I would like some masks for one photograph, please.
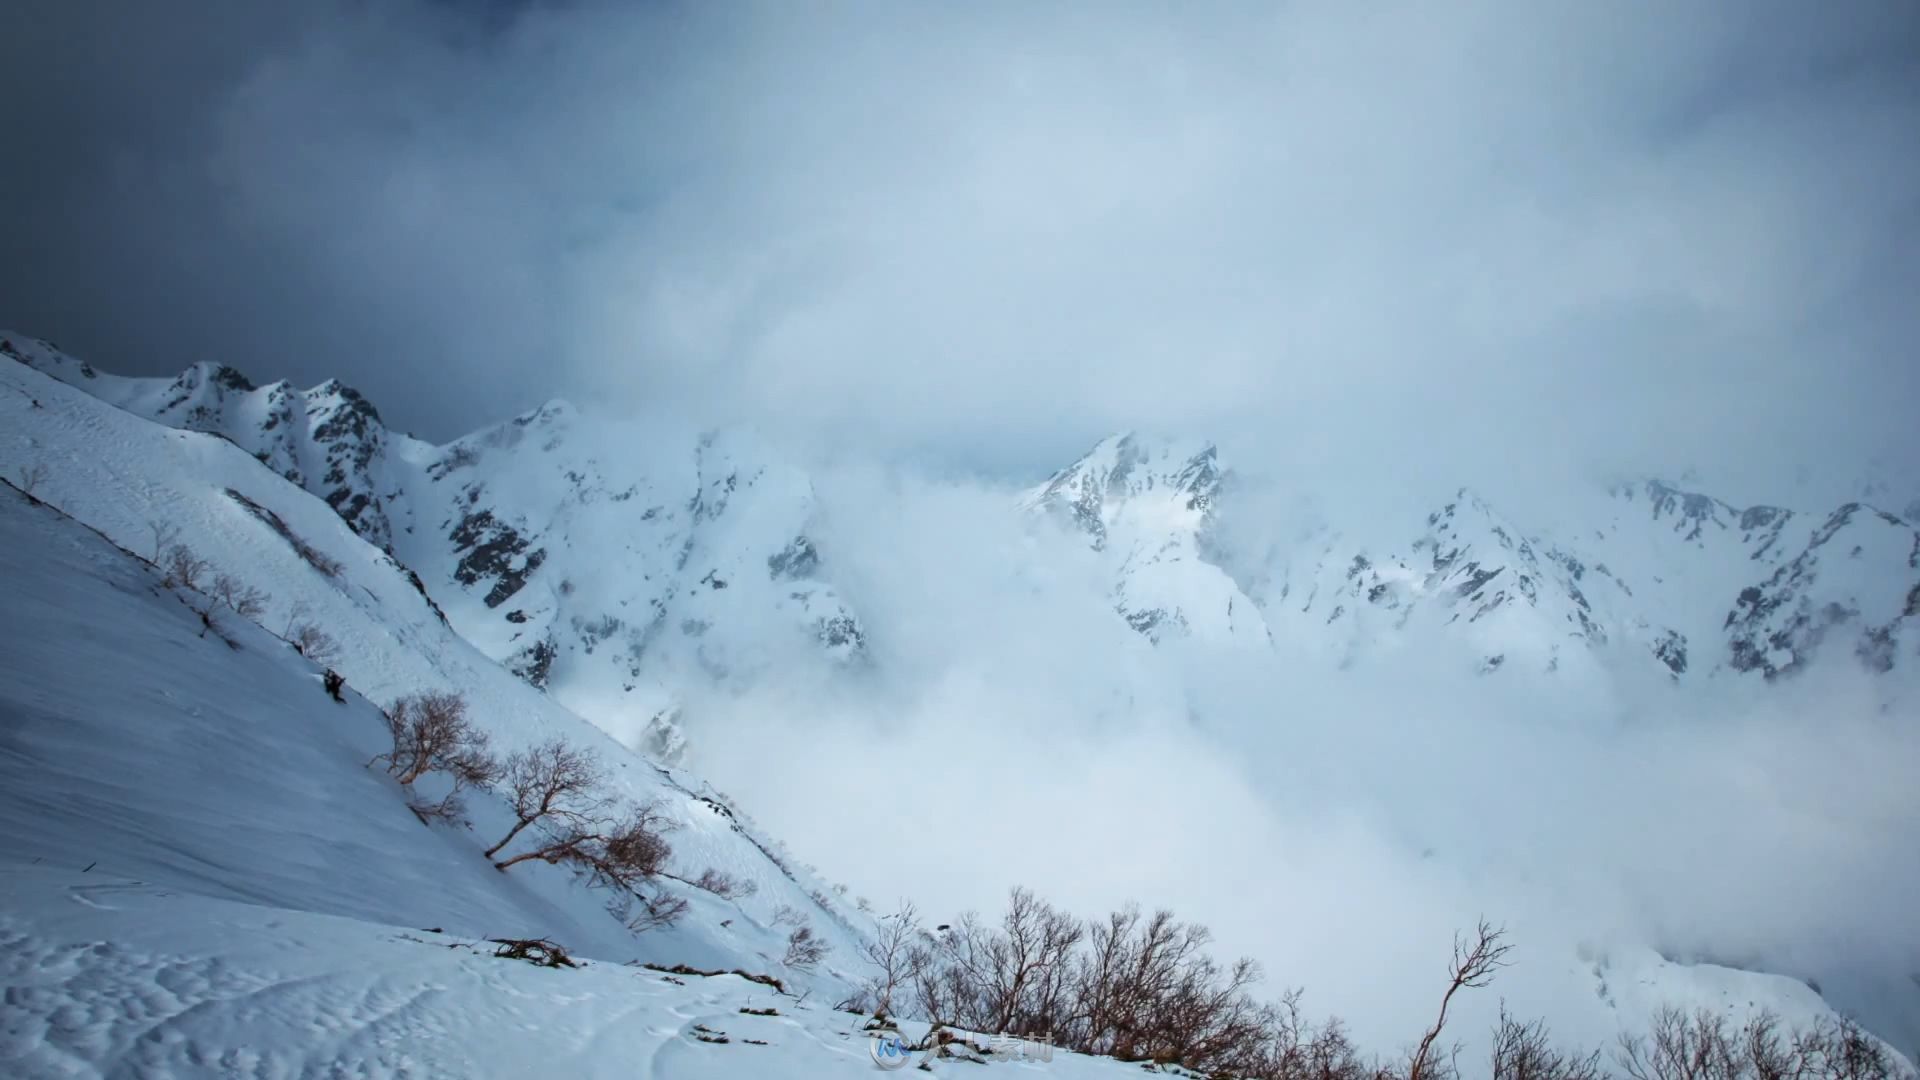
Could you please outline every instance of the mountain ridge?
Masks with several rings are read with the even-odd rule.
[[[1155,645],[1299,652],[1345,667],[1412,646],[1432,632],[1469,645],[1481,672],[1643,669],[1676,681],[1747,673],[1770,679],[1801,668],[1830,645],[1845,645],[1875,672],[1913,667],[1920,644],[1911,597],[1920,586],[1920,533],[1896,514],[1855,501],[1825,513],[1761,503],[1745,507],[1650,476],[1610,485],[1574,530],[1528,527],[1464,486],[1411,529],[1357,528],[1335,521],[1253,521],[1237,472],[1210,440],[1158,438],[1127,430],[1102,439],[1077,460],[1012,497],[1013,508],[1077,534],[1109,570],[1111,610]],[[303,392],[281,382],[260,386],[223,364],[198,363],[171,380],[111,377],[34,339],[4,334],[0,351],[115,405],[166,425],[218,434],[326,501],[357,532],[419,573],[463,634],[535,685],[658,750],[680,744],[673,679],[749,680],[797,654],[759,631],[769,610],[832,663],[863,663],[871,630],[832,584],[832,557],[809,532],[818,502],[810,478],[741,432],[693,432],[658,460],[630,463],[624,442],[649,443],[638,424],[586,418],[562,398],[436,447],[386,428],[375,405],[335,378]],[[1265,540],[1238,550],[1229,535],[1251,531]],[[635,569],[624,576],[590,564],[612,559]]]

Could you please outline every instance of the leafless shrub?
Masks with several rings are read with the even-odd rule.
[[[783,904],[776,908],[772,921],[772,926],[791,926],[795,927],[805,924],[806,916],[800,911],[789,905]]]
[[[546,939],[490,939],[499,945],[495,957],[525,960],[538,966],[575,968],[579,966],[560,945]]]
[[[293,531],[289,525],[275,512],[235,489],[227,488],[226,494],[271,528],[287,542],[301,558],[313,568],[329,578],[337,578],[344,570],[344,565],[314,547]]]
[[[498,773],[498,763],[487,753],[488,737],[467,718],[465,699],[457,693],[429,691],[396,699],[386,714],[393,749],[375,756],[367,765],[386,760],[389,772],[403,785],[410,785],[428,772],[444,772],[453,779],[455,790],[468,786],[488,786]]]
[[[1278,1004],[1266,1008],[1268,1027],[1250,1050],[1254,1063],[1243,1070],[1247,1076],[1268,1080],[1394,1080],[1388,1072],[1364,1060],[1339,1020],[1331,1019],[1317,1025],[1305,1018],[1302,1007],[1303,992],[1297,989],[1286,992]]]
[[[672,850],[663,836],[675,826],[656,802],[650,802],[614,819],[605,815],[610,805],[589,795],[582,797],[592,800],[564,813],[550,812],[527,820],[542,822],[539,842],[529,849],[494,863],[502,871],[520,863],[537,860],[553,865],[569,864],[590,872],[597,883],[631,891],[640,881],[656,877]],[[515,830],[488,852],[494,856],[525,826],[517,824]]]
[[[298,555],[314,569],[329,578],[338,578],[345,570],[345,565],[299,538],[290,534],[288,538]]]
[[[311,613],[311,606],[303,599],[296,598],[289,606],[284,627],[280,636],[292,643],[296,625],[306,620]]]
[[[326,664],[338,655],[338,643],[330,634],[311,623],[303,623],[294,628],[289,639],[296,649],[305,657],[319,664]]]
[[[872,1003],[876,1015],[884,1016],[892,1014],[896,992],[908,983],[912,974],[911,958],[915,946],[919,944],[924,932],[919,923],[917,911],[911,902],[902,901],[896,912],[879,920],[878,933],[863,949],[864,956],[874,967],[876,972],[863,988]]]
[[[160,519],[149,519],[147,526],[153,537],[153,553],[152,560],[155,565],[159,565],[168,548],[177,540],[179,533],[179,525]]]
[[[435,822],[461,822],[466,820],[466,804],[458,790],[447,793],[440,799],[430,801],[418,798],[410,798],[407,804],[409,808],[423,824],[431,825]]]
[[[23,466],[20,470],[18,488],[31,499],[35,499],[35,492],[38,486],[46,480],[48,473],[44,464],[37,463],[30,466]]]
[[[749,879],[740,878],[711,867],[704,871],[692,884],[697,887],[726,899],[733,899],[757,892],[757,885]]]
[[[166,584],[195,590],[199,588],[201,578],[207,571],[209,564],[183,544],[175,543],[166,549],[159,564],[165,575]]]
[[[1425,1033],[1409,1063],[1407,1080],[1434,1080],[1451,1070],[1438,1062],[1434,1047],[1444,1029],[1450,1004],[1458,990],[1485,987],[1499,969],[1507,964],[1506,957],[1513,947],[1504,940],[1504,930],[1492,926],[1487,920],[1481,919],[1472,935],[1456,935],[1449,972],[1449,985],[1444,993],[1436,1021]]]
[[[1457,1076],[1456,1055],[1441,1045],[1458,992],[1487,986],[1511,956],[1503,931],[1484,920],[1456,939],[1438,1015],[1403,1062],[1388,1064],[1361,1054],[1337,1018],[1315,1024],[1303,1015],[1299,990],[1266,1004],[1253,998],[1259,972],[1250,960],[1223,966],[1206,955],[1209,933],[1162,910],[1147,917],[1131,906],[1100,920],[1081,923],[1018,888],[996,926],[970,913],[931,935],[919,929],[910,908],[881,922],[882,935],[862,951],[875,973],[843,1004],[890,1013],[896,1006],[936,1025],[1041,1037],[1078,1052],[1179,1067],[1187,1074],[1267,1080],[1437,1080]],[[1616,1057],[1629,1080],[1918,1080],[1877,1040],[1849,1021],[1829,1021],[1788,1033],[1768,1014],[1739,1028],[1710,1010],[1689,1015],[1669,1008],[1657,1016],[1649,1035],[1623,1039]],[[1543,1024],[1515,1019],[1502,1007],[1489,1062],[1492,1080],[1599,1080],[1608,1074],[1599,1053],[1557,1048]]]
[[[608,801],[596,792],[605,778],[597,759],[591,752],[578,749],[557,738],[527,750],[514,752],[507,759],[501,772],[515,816],[515,823],[504,837],[484,852],[490,860],[532,824],[551,819],[563,830],[585,831],[604,810]]]
[[[650,802],[631,811],[603,834],[596,849],[591,852],[591,867],[597,877],[607,884],[630,889],[640,881],[656,877],[673,850],[663,836],[674,824],[664,816],[658,802]]]
[[[790,967],[811,968],[823,959],[828,949],[827,944],[814,933],[811,926],[804,924],[793,929],[788,936],[788,946],[782,961]]]
[[[1778,1016],[1765,1010],[1737,1028],[1721,1015],[1703,1007],[1690,1014],[1669,1006],[1655,1014],[1647,1034],[1623,1036],[1614,1057],[1630,1080],[1897,1080],[1913,1080],[1914,1072],[1902,1067],[1880,1042],[1850,1020],[1824,1019],[1808,1029],[1782,1033]]]
[[[256,620],[264,613],[270,597],[257,588],[243,583],[232,575],[222,572],[214,577],[208,589],[209,595],[217,602],[224,605],[242,617]]]
[[[676,924],[689,908],[691,904],[684,898],[663,893],[651,898],[642,897],[637,910],[632,912],[626,921],[627,929],[636,934],[656,929],[668,928]]]
[[[1490,1063],[1492,1080],[1605,1080],[1607,1075],[1601,1064],[1600,1052],[1596,1050],[1585,1055],[1559,1050],[1553,1046],[1542,1021],[1520,1022],[1508,1013],[1503,1002],[1494,1032]]]

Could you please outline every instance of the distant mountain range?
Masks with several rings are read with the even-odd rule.
[[[1465,644],[1479,670],[1656,672],[1670,680],[1783,676],[1828,653],[1847,653],[1877,673],[1920,667],[1920,531],[1900,513],[1861,501],[1821,508],[1741,507],[1651,478],[1594,493],[1580,519],[1550,529],[1529,521],[1526,507],[1497,508],[1466,487],[1434,507],[1411,507],[1400,529],[1321,520],[1253,521],[1266,500],[1241,501],[1242,482],[1213,445],[1115,434],[1008,507],[1080,534],[1110,569],[1113,615],[1158,644],[1180,639],[1189,647],[1271,650],[1281,657],[1351,666],[1433,638]],[[169,380],[110,376],[31,337],[5,334],[0,352],[121,408],[165,425],[220,435],[325,501],[358,533],[415,572],[457,631],[524,678],[594,719],[648,717],[652,750],[672,752],[675,687],[687,678],[749,678],[802,646],[835,664],[862,663],[870,630],[834,587],[833,558],[810,533],[818,502],[810,478],[744,431],[666,437],[635,422],[589,419],[561,400],[438,447],[388,429],[372,402],[335,379],[303,391],[284,382],[258,386],[233,368],[202,362]]]

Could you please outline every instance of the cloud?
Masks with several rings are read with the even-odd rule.
[[[1701,465],[1740,485],[1799,463],[1846,472],[1873,454],[1914,461],[1906,404],[1920,396],[1910,295],[1920,290],[1920,99],[1911,62],[1917,22],[1897,4],[1809,14],[1799,7],[1456,5],[1445,12],[1309,3],[1276,8],[987,5],[816,10],[585,3],[321,6],[289,24],[213,5],[157,28],[185,65],[98,65],[78,106],[38,92],[52,62],[23,48],[11,57],[14,130],[56,150],[10,172],[11,245],[49,258],[9,261],[6,316],[93,345],[104,363],[172,365],[217,352],[271,376],[345,374],[408,425],[445,437],[553,394],[774,425],[796,440],[1031,475],[1117,427],[1154,426],[1242,439],[1271,459],[1334,460],[1383,472],[1412,459],[1449,474]],[[107,36],[99,9],[38,17],[73,41]]]
[[[1816,509],[1879,454],[1899,476],[1920,472],[1912,405],[1920,399],[1920,29],[1909,5],[1796,3],[1071,5],[364,4],[204,3],[149,13],[93,1],[41,6],[0,40],[0,322],[57,339],[108,369],[158,373],[211,357],[266,378],[347,378],[402,427],[445,439],[558,394],[610,409],[759,425],[830,461],[828,507],[888,507],[825,524],[884,663],[872,686],[693,700],[688,713],[735,732],[700,763],[753,798],[775,833],[824,838],[821,857],[882,903],[898,881],[981,907],[1016,879],[1080,909],[1137,898],[1173,904],[1390,1040],[1425,1016],[1432,949],[1480,909],[1510,909],[1530,948],[1564,963],[1572,931],[1739,953],[1793,939],[1819,957],[1912,954],[1912,725],[1888,731],[1844,681],[1757,702],[1587,700],[1448,683],[1442,663],[1377,687],[1305,672],[1186,667],[1106,619],[1095,567],[999,522],[1004,491],[880,469],[908,459],[936,473],[1043,474],[1120,427],[1216,436],[1239,464],[1420,514],[1430,505],[1381,494],[1463,483],[1537,493],[1571,476],[1695,466],[1730,500],[1778,500],[1794,465],[1810,467]]]
[[[1269,991],[1303,985],[1317,1014],[1342,1014],[1369,1046],[1392,1051],[1429,1023],[1451,934],[1484,915],[1511,928],[1517,965],[1462,1015],[1462,1037],[1477,1038],[1502,998],[1578,1042],[1599,1046],[1663,999],[1689,1004],[1686,975],[1653,976],[1659,954],[1809,977],[1889,1038],[1920,1033],[1906,978],[1920,961],[1920,925],[1908,910],[1920,873],[1906,853],[1920,818],[1910,785],[1920,741],[1910,706],[1888,708],[1892,685],[1861,674],[1850,660],[1774,686],[1715,680],[1684,688],[1508,670],[1498,680],[1477,677],[1465,646],[1441,631],[1348,672],[1286,654],[1194,654],[1149,646],[1107,613],[1106,588],[1073,539],[1010,521],[1004,491],[897,476],[841,472],[822,482],[826,506],[887,505],[888,513],[824,521],[816,536],[882,656],[861,678],[829,688],[784,680],[689,699],[684,710],[695,770],[734,794],[759,821],[885,911],[904,896],[940,923],[971,907],[992,914],[1016,883],[1086,916],[1135,900],[1211,926],[1224,956],[1253,955],[1266,967]]]

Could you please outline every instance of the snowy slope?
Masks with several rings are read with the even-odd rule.
[[[231,368],[203,362],[171,380],[113,377],[23,334],[0,334],[0,353],[139,416],[168,426],[218,435],[332,506],[359,535],[415,571],[461,635],[569,707],[630,742],[669,753],[680,737],[672,721],[677,688],[688,675],[714,680],[750,678],[777,657],[832,665],[858,659],[864,647],[864,629],[823,576],[822,557],[806,533],[814,504],[809,481],[743,436],[647,430],[636,424],[588,424],[560,401],[439,448],[386,429],[372,403],[335,380],[303,392],[283,382],[260,388]]]
[[[100,851],[99,842],[67,838],[62,849],[140,867],[173,865],[176,876],[154,879],[185,887],[203,879],[228,891],[216,894],[290,902],[310,891],[340,898],[319,910],[414,923],[432,908],[389,906],[364,883],[331,887],[293,872],[284,888],[262,896],[254,870],[212,871],[230,861],[217,832],[231,819],[259,823],[258,845],[323,874],[359,857],[315,851],[310,833],[358,850],[393,850],[391,831],[436,837],[361,767],[378,749],[378,718],[369,708],[343,728],[340,708],[319,694],[312,668],[273,635],[243,623],[232,628],[239,652],[201,638],[178,598],[155,593],[152,568],[9,494],[6,578],[45,592],[30,592],[47,624],[11,620],[5,652],[10,716],[38,718],[47,741],[8,765],[24,771],[0,798],[25,800],[11,810],[17,821],[55,802],[99,806],[117,820],[167,822],[124,838],[126,850]],[[446,624],[405,570],[361,539],[325,504],[293,486],[223,439],[166,429],[111,408],[23,367],[0,367],[0,462],[9,475],[36,464],[50,466],[37,495],[130,551],[153,546],[149,522],[178,527],[180,537],[218,570],[232,573],[272,595],[263,625],[282,627],[298,607],[342,643],[333,665],[367,701],[384,704],[407,692],[449,688],[466,694],[475,720],[503,753],[555,736],[591,749],[609,766],[611,793],[633,805],[659,799],[678,826],[669,871],[691,879],[711,867],[752,882],[757,894],[732,902],[667,881],[661,886],[694,904],[692,915],[674,929],[635,939],[607,912],[605,894],[579,888],[557,870],[513,878],[557,877],[544,902],[566,912],[589,954],[628,960],[635,954],[701,966],[749,966],[759,971],[785,950],[772,915],[782,904],[807,913],[836,955],[851,958],[863,918],[825,896],[827,884],[792,871],[766,853],[778,852],[696,779],[656,767],[485,657]],[[244,749],[248,778],[260,784],[235,802],[174,807],[180,794],[208,788],[209,770],[194,757],[168,749],[255,740]],[[475,832],[457,842],[496,891],[502,876],[486,868],[478,851],[495,837],[505,810],[475,799]],[[293,536],[342,564],[336,577],[319,572],[230,491],[272,512]],[[37,792],[34,762],[71,762],[60,770],[98,786],[82,792]],[[509,921],[497,903],[469,919],[471,931],[547,922],[544,908]],[[111,672],[115,665],[153,664],[123,680],[35,678],[35,672]],[[378,832],[356,833],[340,803],[381,815]],[[323,736],[329,741],[294,755],[283,740]],[[263,816],[252,804],[282,802],[286,816]],[[258,717],[285,716],[286,730],[261,728]],[[417,890],[402,888],[389,899],[419,905]]]
[[[0,577],[9,582],[10,614],[0,631],[0,986],[0,1070],[17,1077],[150,1075],[607,1076],[654,1078],[870,1076],[874,1070],[859,1016],[832,1011],[838,980],[780,968],[752,910],[691,891],[696,908],[677,929],[630,936],[600,907],[602,898],[555,871],[498,873],[478,855],[478,833],[421,825],[385,775],[361,764],[381,744],[381,719],[357,693],[340,705],[323,693],[315,668],[271,634],[229,616],[206,637],[198,614],[151,567],[59,512],[0,487]],[[585,961],[576,969],[546,969],[496,956],[492,937],[551,937]],[[691,823],[672,837],[679,849],[721,856],[739,834]],[[1046,1065],[1052,1075],[1109,1078],[1133,1067],[1061,1053]],[[782,988],[732,975],[672,975],[635,962],[776,972]],[[475,828],[489,835],[503,825],[499,814],[476,813]],[[731,869],[752,873],[756,859],[739,852]]]
[[[528,991],[485,959],[454,956],[419,983],[361,945],[390,943],[391,927],[435,927],[466,936],[549,933],[591,958],[768,970],[834,1001],[865,920],[842,907],[692,776],[651,766],[600,733],[672,735],[623,711],[648,691],[625,685],[636,627],[661,709],[670,708],[674,678],[734,679],[763,665],[857,661],[861,639],[833,641],[819,621],[840,612],[808,530],[816,499],[808,481],[738,434],[709,440],[590,424],[559,402],[446,448],[381,439],[407,497],[382,503],[394,554],[368,542],[366,524],[229,436],[164,428],[25,365],[2,364],[0,370],[0,467],[10,478],[44,466],[37,495],[126,549],[151,552],[150,522],[171,525],[212,563],[274,594],[265,625],[282,627],[298,604],[347,646],[336,665],[362,700],[336,706],[317,690],[314,669],[268,632],[235,626],[238,650],[200,636],[198,622],[143,564],[54,512],[7,494],[0,557],[28,615],[5,628],[1,698],[11,755],[0,763],[0,861],[111,874],[191,898],[159,923],[230,918],[202,897],[358,920],[298,937],[341,944],[401,995],[467,977],[510,995]],[[1725,509],[1717,534],[1681,499],[1611,496],[1591,539],[1566,527],[1526,531],[1468,492],[1401,531],[1351,537],[1314,522],[1239,562],[1220,549],[1219,517],[1234,493],[1212,450],[1111,439],[1089,467],[1062,472],[1024,505],[1058,515],[1112,564],[1111,620],[1160,612],[1143,630],[1177,648],[1223,644],[1257,658],[1307,639],[1307,621],[1273,614],[1321,584],[1314,625],[1347,596],[1362,663],[1448,639],[1475,661],[1568,669],[1583,651],[1669,671],[1645,636],[1720,605],[1694,604],[1687,566],[1723,566],[1704,538],[1718,536],[1768,573],[1726,573],[1727,580],[1773,583],[1754,632],[1799,634],[1791,615],[1857,593],[1858,623],[1911,650],[1900,600],[1912,569],[1900,524],[1857,512],[1805,535]],[[362,767],[380,743],[375,703],[425,688],[461,688],[502,750],[557,734],[600,749],[627,800],[664,799],[678,823],[672,872],[687,878],[710,866],[753,881],[759,893],[732,903],[667,880],[658,886],[695,904],[680,928],[633,937],[605,909],[607,897],[558,872],[496,874],[477,855],[503,827],[499,806],[476,799],[474,832],[421,827],[385,778]],[[1776,1009],[1798,1020],[1824,1012],[1818,994],[1788,978],[1666,962],[1648,950],[1620,951],[1609,960],[1542,975],[1596,1026],[1628,1024],[1662,1002]],[[91,912],[63,921],[71,881],[20,889],[9,917],[67,945],[110,940],[147,958],[85,971],[107,1000],[138,998],[157,965],[246,969],[267,998],[287,981],[329,985],[314,968],[329,950],[296,944],[244,954],[203,938],[181,954]],[[819,976],[780,969],[779,905],[804,909],[834,949]],[[672,1040],[717,999],[663,1005],[666,1021],[639,1004],[627,1019],[659,1029],[632,1052],[709,1053]],[[383,1046],[382,1008],[342,1012],[369,984],[346,980],[322,999],[290,999]],[[531,634],[552,642],[546,694],[492,662],[521,660]],[[95,1063],[141,1052],[107,1026],[67,1051]],[[585,1014],[544,1024],[602,1046],[625,1047]],[[214,1004],[192,1014],[239,1031],[273,1017]],[[407,1032],[470,1031],[431,1008],[406,1007]],[[33,966],[90,963],[83,948],[31,953]],[[343,566],[331,577],[298,553],[304,544]],[[598,702],[597,729],[564,706],[571,700]],[[841,1035],[829,1023],[799,1037],[827,1046]],[[51,996],[45,1010],[107,1008]],[[280,966],[262,951],[308,956]],[[1636,607],[1649,593],[1671,608]]]
[[[622,1080],[804,1080],[877,1075],[861,1018],[731,975],[702,978],[592,961],[578,969],[545,969],[491,955],[496,946],[467,936],[213,900],[132,878],[38,867],[12,868],[0,882],[0,981],[9,987],[6,1023],[0,1026],[0,1058],[16,1076],[107,1076],[607,1077]],[[1138,1075],[1141,1067],[1058,1051],[1045,1061],[942,1062],[933,1072],[963,1075],[1109,1080]],[[926,1028],[907,1022],[902,1034],[919,1039]]]

